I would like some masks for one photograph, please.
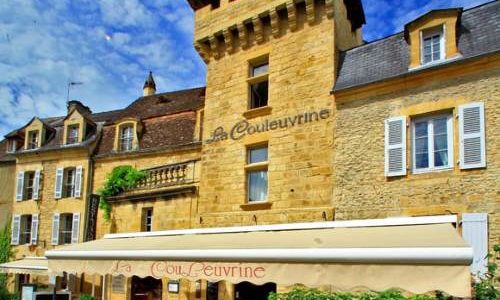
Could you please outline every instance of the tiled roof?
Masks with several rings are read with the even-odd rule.
[[[195,111],[203,107],[204,103],[205,88],[203,87],[141,97],[124,109],[90,114],[84,116],[98,125],[88,133],[85,140],[82,144],[64,145],[64,116],[39,119],[53,130],[49,135],[47,143],[38,149],[29,151],[20,151],[16,153],[48,151],[65,148],[84,148],[93,143],[102,135],[102,141],[98,144],[97,155],[104,155],[113,153],[114,133],[114,123],[121,119],[131,117],[141,120],[144,128],[140,140],[140,150],[179,146],[193,143],[194,130],[196,122],[196,115]],[[0,143],[0,162],[4,159],[14,159],[13,155],[2,155],[6,153],[7,139]],[[8,138],[23,133],[24,127],[9,133]]]
[[[401,32],[391,36],[342,52],[339,64],[339,70],[334,91],[337,91],[368,84],[404,75],[409,73],[409,47],[404,37],[405,33]],[[462,56],[457,61],[485,54],[498,52],[500,48],[500,1],[494,1],[462,12],[458,34],[458,48]]]

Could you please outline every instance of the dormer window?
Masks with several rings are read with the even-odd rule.
[[[36,149],[39,147],[39,131],[37,130],[33,131],[31,131],[28,133],[28,137],[27,150]]]
[[[75,144],[79,142],[79,125],[70,125],[69,127],[68,125],[67,136],[67,144]]]
[[[426,64],[445,59],[444,48],[445,50],[444,44],[443,27],[438,27],[438,28],[422,31],[422,64]]]
[[[132,124],[128,124],[121,126],[120,133],[120,145],[119,149],[122,151],[131,151],[133,148],[133,139],[134,141],[133,132],[133,128],[134,128]]]
[[[17,140],[13,139],[14,140],[10,140],[8,143],[7,153],[13,153],[17,151]]]

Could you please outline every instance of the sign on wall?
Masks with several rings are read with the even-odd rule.
[[[126,277],[122,275],[117,275],[119,276],[113,276],[112,279],[112,292],[116,294],[124,294],[126,291]]]

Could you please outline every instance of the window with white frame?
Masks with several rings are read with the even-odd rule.
[[[29,171],[31,172],[25,172],[24,175],[24,190],[23,194],[24,194],[23,200],[31,200],[34,198],[35,180],[35,172]]]
[[[30,131],[28,134],[28,139],[27,150],[36,149],[40,146],[38,144],[39,142],[39,131],[37,130],[33,130],[35,131]]]
[[[150,232],[152,231],[153,217],[153,208],[151,207],[147,208],[144,208],[143,211],[142,218],[142,222],[143,226],[142,231],[146,232]]]
[[[79,142],[79,125],[69,125],[67,131],[67,144],[75,144]]]
[[[63,198],[71,198],[75,196],[75,186],[76,172],[76,168],[65,168],[64,171],[64,177],[63,182],[64,180],[63,187]]]
[[[133,126],[132,124],[129,124],[121,126],[120,131],[120,142],[119,140],[120,145],[119,149],[122,151],[131,151],[133,148],[133,139],[134,141],[133,134]]]
[[[247,200],[250,204],[252,202],[267,201],[268,195],[268,145],[254,147],[247,149],[247,163],[246,167],[247,179]]]
[[[17,151],[17,140],[13,139],[12,139],[8,141],[8,144],[7,153],[13,153]]]
[[[70,214],[61,214],[60,217],[59,244],[63,245],[64,244],[70,244],[72,243],[73,221],[73,214],[69,213]]]
[[[19,241],[19,245],[30,244],[31,242],[32,219],[32,215],[22,215],[21,217],[21,221],[20,228],[21,228],[20,232]]]
[[[453,168],[453,122],[452,113],[420,118],[416,118],[412,120],[413,164],[413,172],[422,172]]]
[[[263,61],[259,61],[259,63],[251,64],[250,67],[249,90],[250,88],[249,94],[250,98],[248,108],[253,109],[261,107],[264,107],[268,105],[269,87],[269,63],[267,58]]]
[[[422,39],[421,43],[422,47],[422,64],[426,64],[430,63],[444,59],[445,55],[445,45],[444,41],[443,26],[438,26],[440,27],[422,31]]]

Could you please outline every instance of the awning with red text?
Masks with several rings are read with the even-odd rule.
[[[378,291],[395,288],[419,294],[439,290],[458,297],[470,297],[470,277],[469,266],[472,260],[472,250],[462,239],[451,223],[414,225],[343,228],[297,229],[291,230],[235,232],[186,234],[181,231],[132,236],[112,235],[100,240],[69,246],[46,252],[51,271],[96,274],[104,274],[161,278],[218,281],[224,280],[234,283],[246,281],[258,284],[273,282],[282,285],[302,284],[309,286],[330,285],[336,289],[347,290],[362,288]]]

